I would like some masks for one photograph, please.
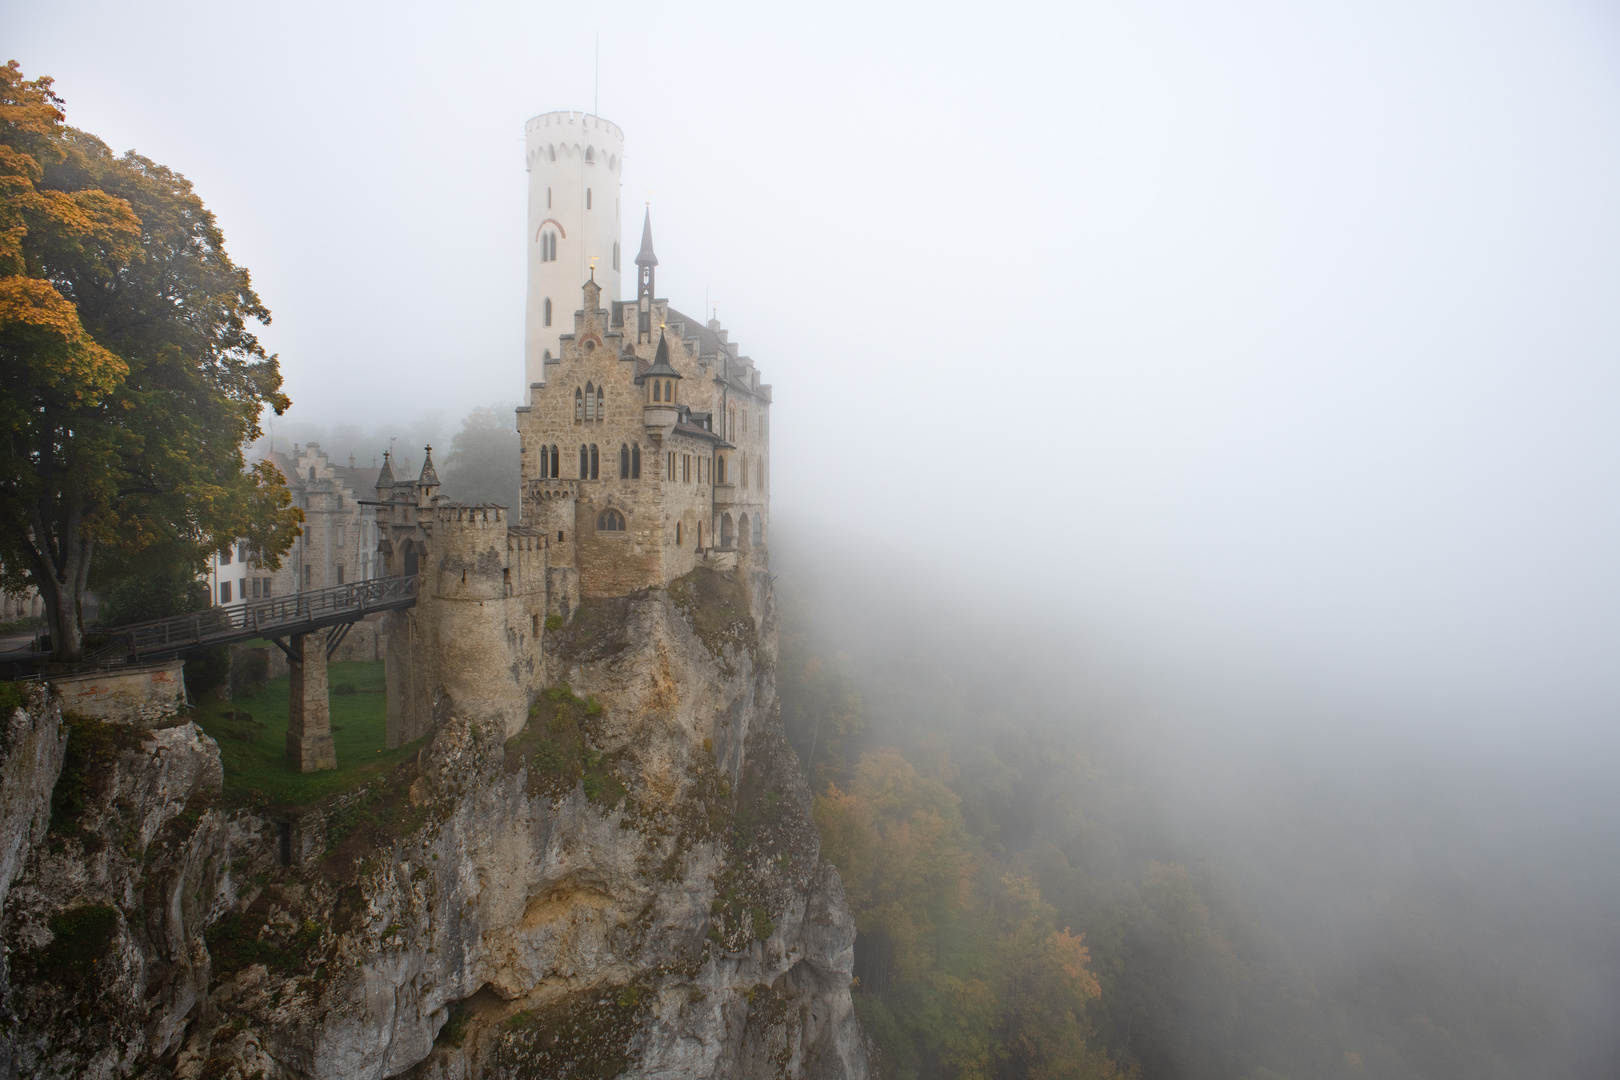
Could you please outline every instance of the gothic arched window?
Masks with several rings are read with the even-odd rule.
[[[589,164],[594,164],[594,147],[587,147],[585,154],[585,161]]]
[[[759,546],[763,541],[763,519],[761,515],[756,513],[752,517],[752,543]]]
[[[666,402],[673,402],[674,398],[673,393],[673,380],[664,380],[664,398]]]
[[[575,417],[577,423],[584,420],[584,398],[580,389],[576,388],[575,409]]]
[[[626,531],[626,522],[624,517],[617,509],[607,508],[600,512],[596,520],[597,531],[601,532]]]
[[[586,194],[586,209],[588,210],[592,209],[592,189],[588,188]]]
[[[641,455],[639,444],[632,444],[631,453],[631,479],[639,479],[641,471]]]
[[[599,386],[597,389],[595,403],[595,419],[601,422],[604,418],[604,388]]]
[[[552,326],[552,301],[548,296],[543,303],[543,325],[548,326]]]
[[[548,479],[549,454],[546,446],[542,445],[540,449],[539,455],[538,478],[543,479]]]
[[[554,443],[550,448],[550,458],[551,462],[550,471],[553,478],[560,477],[559,464],[559,447]]]
[[[678,521],[676,531],[676,542],[678,547],[682,542],[682,538],[683,532],[682,523]]]
[[[612,252],[612,268],[617,272],[620,268],[620,246],[617,241],[613,243]]]
[[[741,488],[748,489],[749,471],[746,455],[741,455],[739,465],[739,471]]]
[[[556,161],[555,145],[547,147],[548,160],[552,162]]]
[[[579,478],[582,480],[589,479],[589,468],[590,462],[588,445],[582,444],[580,448],[580,465]]]
[[[550,261],[557,261],[557,234],[551,233],[549,240],[549,255]]]
[[[621,444],[620,455],[620,464],[619,473],[620,479],[628,479],[630,476],[630,454],[628,444]]]
[[[652,400],[655,402],[661,402],[661,382],[658,380],[654,380],[653,385],[653,395]]]
[[[597,444],[590,444],[589,451],[590,479],[595,480],[599,478],[599,456]]]

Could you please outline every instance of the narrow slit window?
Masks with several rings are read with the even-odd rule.
[[[599,479],[599,459],[598,448],[596,444],[590,444],[590,478],[593,480]]]
[[[599,386],[597,389],[595,403],[595,419],[599,422],[603,420],[605,415],[604,406],[604,388]]]
[[[620,455],[620,464],[619,471],[620,479],[628,479],[630,475],[630,452],[627,444],[621,444]]]
[[[583,393],[576,387],[575,412],[575,418],[576,422],[583,421],[584,417],[584,400]]]
[[[559,466],[559,447],[554,443],[550,448],[550,473],[553,478],[560,477]]]
[[[641,469],[641,455],[639,444],[632,444],[631,451],[631,479],[640,479]]]
[[[588,210],[592,209],[592,189],[588,188],[586,194],[586,209]]]
[[[582,480],[589,479],[589,448],[585,444],[581,444],[579,466],[580,464],[579,477]]]
[[[552,301],[548,296],[543,303],[543,324],[548,327],[552,325]]]

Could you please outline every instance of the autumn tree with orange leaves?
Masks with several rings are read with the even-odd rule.
[[[879,1044],[884,1073],[900,1077],[939,1076],[962,1080],[1100,1080],[1121,1075],[1098,1045],[1086,1008],[1101,992],[1082,938],[1054,925],[1055,912],[1028,877],[998,869],[977,847],[964,826],[955,794],[943,782],[920,774],[898,751],[883,748],[862,757],[847,791],[833,785],[814,803],[825,854],[840,870],[858,926],[856,1006],[867,1029]]]
[[[209,554],[245,537],[272,566],[291,544],[301,519],[278,472],[266,466],[246,467],[244,447],[260,434],[259,418],[266,405],[279,413],[288,408],[277,363],[247,326],[270,321],[244,270],[231,263],[215,220],[183,176],[131,152],[117,157],[96,137],[69,127],[49,77],[27,80],[14,60],[0,70],[0,565],[5,589],[38,588],[47,611],[55,660],[74,661],[82,655],[81,601],[95,571],[104,581],[176,566],[195,574]]]

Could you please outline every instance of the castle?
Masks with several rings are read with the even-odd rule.
[[[456,504],[437,494],[439,484],[429,451],[417,478],[396,477],[386,455],[375,485],[379,560],[386,573],[419,576],[417,607],[387,615],[388,745],[397,746],[426,734],[453,708],[505,720],[510,733],[522,727],[530,702],[548,682],[545,631],[569,619],[583,599],[614,597],[667,584],[699,567],[764,573],[769,532],[770,388],[716,320],[705,323],[682,314],[657,295],[650,209],[644,213],[633,300],[618,300],[621,258],[619,212],[624,138],[616,126],[591,114],[553,111],[526,122],[529,192],[525,359],[528,403],[518,408],[522,483],[519,507]]]

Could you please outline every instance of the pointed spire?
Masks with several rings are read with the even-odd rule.
[[[645,211],[643,231],[640,250],[635,260],[635,264],[639,267],[654,267],[658,265],[658,260],[654,252],[650,226],[650,207]]]
[[[669,348],[665,332],[661,329],[659,343],[653,364],[637,379],[638,383],[647,378],[668,378],[679,379],[683,378],[677,370],[671,365]]]
[[[391,452],[385,451],[383,457],[383,463],[377,479],[375,485],[379,492],[386,488],[391,488],[396,482],[391,466],[390,458]]]
[[[440,483],[433,466],[431,458],[431,446],[425,446],[425,452],[424,463],[418,481],[418,486],[430,486],[437,487]]]

